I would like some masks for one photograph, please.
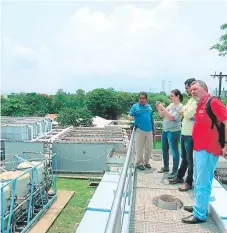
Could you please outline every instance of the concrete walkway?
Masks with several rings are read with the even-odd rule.
[[[179,199],[183,202],[183,205],[193,205],[193,191],[183,192],[178,191],[178,185],[170,185],[166,178],[168,174],[164,175],[157,172],[162,166],[162,161],[151,161],[152,170],[138,171],[137,169],[136,185],[134,205],[132,213],[131,232],[138,233],[195,233],[219,233],[218,229],[211,217],[209,215],[207,222],[200,224],[193,225],[183,224],[181,221],[182,217],[190,216],[190,213],[186,212],[182,208],[178,210],[167,210],[157,207],[153,204],[153,200],[159,196],[164,195],[171,195]]]

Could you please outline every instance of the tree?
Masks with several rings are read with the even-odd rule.
[[[82,108],[74,109],[70,108],[66,108],[62,110],[61,110],[58,115],[56,119],[57,122],[62,126],[92,126],[92,119],[93,117],[90,111],[86,108]]]
[[[184,93],[183,94],[183,100],[182,104],[184,104],[185,105],[188,101],[190,97],[188,94]]]
[[[222,29],[220,30],[225,30],[226,33],[220,37],[219,41],[220,42],[214,45],[209,49],[213,50],[211,49],[215,49],[219,52],[219,56],[225,56],[227,53],[227,23],[223,24],[220,28]]]
[[[152,94],[148,94],[148,102],[151,106],[153,110],[153,115],[154,119],[159,121],[162,120],[159,116],[157,112],[156,106],[156,102],[159,101],[165,105],[166,106],[168,106],[171,102],[169,98],[166,94],[154,93],[150,93]]]
[[[171,102],[168,96],[164,94],[159,94],[151,93],[153,94],[148,94],[148,102],[151,106],[154,112],[156,108],[156,102],[159,101],[165,105],[166,106],[168,106]]]
[[[29,116],[30,114],[30,106],[27,106],[24,101],[16,97],[12,97],[5,100],[1,100],[1,115],[6,116]]]
[[[67,94],[62,90],[64,89],[59,89],[56,94],[53,98],[53,103],[52,101],[53,106],[53,109],[55,113],[58,113],[61,109],[69,107],[68,106],[68,101]]]
[[[50,99],[48,95],[43,94],[31,93],[28,93],[21,95],[21,97],[27,106],[30,106],[30,111],[29,115],[34,116],[44,116],[48,113],[52,112],[53,110],[50,108],[52,107],[51,104],[52,100]]]
[[[79,88],[76,92],[76,98],[78,107],[84,107],[86,103],[85,104],[86,100],[86,94],[84,90],[80,89]]]
[[[111,89],[97,88],[99,89],[95,89],[87,93],[87,98],[86,103],[88,108],[92,113],[94,116],[98,116],[103,117],[109,119],[117,119],[118,113],[118,105],[116,96],[116,92]]]
[[[117,105],[118,115],[124,114],[128,114],[129,111],[132,105],[136,102],[137,102],[138,96],[137,94],[133,94],[128,92],[123,92],[121,91],[116,93]]]

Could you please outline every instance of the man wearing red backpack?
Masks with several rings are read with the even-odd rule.
[[[193,212],[193,214],[188,217],[182,219],[183,223],[193,224],[205,222],[211,193],[211,187],[213,179],[213,176],[218,160],[220,154],[227,155],[227,110],[224,104],[218,98],[209,96],[206,82],[198,80],[191,84],[191,94],[198,101],[195,117],[194,127],[193,129],[192,136],[194,143],[193,153],[194,169],[194,173],[193,177],[194,183],[194,206],[184,206],[185,211]]]

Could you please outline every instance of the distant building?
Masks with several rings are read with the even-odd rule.
[[[44,117],[49,118],[50,118],[52,122],[53,125],[57,125],[59,123],[56,121],[57,115],[58,114],[48,114]]]
[[[56,114],[48,114],[44,117],[49,118],[53,120],[55,120],[57,116]]]
[[[93,117],[93,122],[92,122],[94,127],[105,127],[105,126],[110,124],[112,121],[113,120],[107,120],[101,117],[97,116],[94,116],[96,117]]]

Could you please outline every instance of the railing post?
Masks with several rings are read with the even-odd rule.
[[[122,198],[125,188],[126,188],[125,196],[126,195],[128,188],[129,187],[125,187],[127,174],[128,176],[128,180],[126,181],[130,182],[131,178],[128,173],[128,167],[129,167],[132,155],[134,138],[135,136],[135,128],[134,126],[132,133],[124,164],[124,165],[122,169],[121,174],[116,191],[111,210],[107,224],[105,231],[105,233],[121,233],[122,227],[122,222],[124,214],[124,208],[122,208],[123,210],[122,212],[121,207]],[[129,194],[127,198],[130,198]],[[127,184],[127,186],[129,185],[131,184]]]
[[[128,186],[129,184],[128,193],[128,204],[129,206],[131,202],[130,198],[131,196],[133,181],[132,183],[133,174],[132,169],[133,171],[134,161],[134,144],[133,142],[132,149],[130,158],[129,167],[130,165],[129,170],[129,182]]]
[[[121,213],[121,208],[120,208],[117,214],[117,217],[116,228],[114,232],[115,233],[120,233],[122,228],[121,218],[122,220]]]

